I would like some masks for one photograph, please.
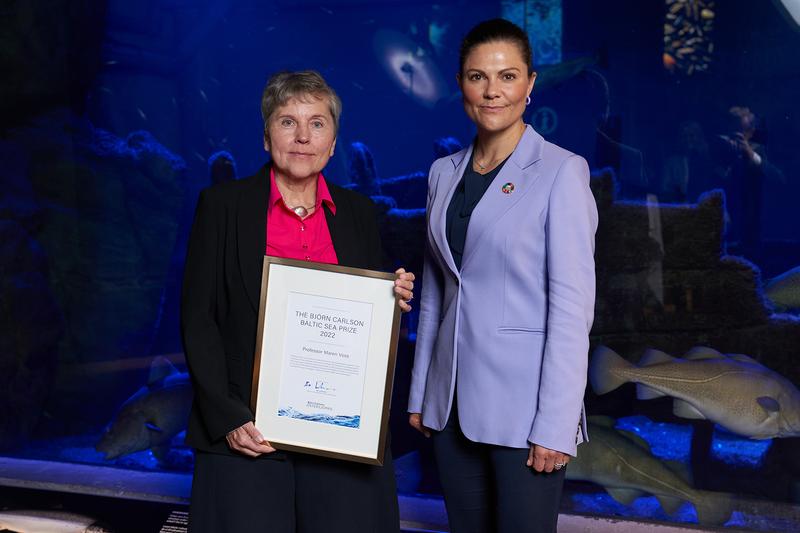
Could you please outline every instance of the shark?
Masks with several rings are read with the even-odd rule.
[[[637,397],[643,400],[666,396],[673,397],[673,412],[676,416],[689,419],[706,419],[716,423],[731,432],[753,439],[800,436],[800,391],[791,381],[742,353],[725,355],[709,347],[695,347],[681,358],[676,358],[657,350],[651,349],[645,352],[637,367],[606,346],[599,346],[594,352],[589,364],[589,379],[595,392],[600,395],[607,393],[628,382],[637,383]]]
[[[180,372],[166,358],[159,356],[154,359],[151,365],[147,384],[142,387],[122,404],[107,427],[96,447],[109,460],[149,448],[159,462],[164,462],[172,439],[186,428],[193,397],[189,374]]]
[[[674,514],[685,500],[694,504],[699,523],[706,525],[721,525],[730,519],[733,502],[731,495],[694,489],[688,469],[683,463],[663,461],[653,455],[647,442],[635,433],[614,428],[615,420],[609,417],[593,416],[588,419],[588,428],[591,439],[580,445],[577,457],[571,460],[566,471],[566,479],[588,481],[601,485],[618,502],[629,506],[636,498],[649,494],[654,495],[668,514]]]

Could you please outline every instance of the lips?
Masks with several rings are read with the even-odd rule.
[[[499,112],[504,110],[509,106],[479,106],[480,109],[485,112]]]

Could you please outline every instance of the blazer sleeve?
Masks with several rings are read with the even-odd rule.
[[[559,169],[550,193],[546,230],[548,305],[547,329],[538,396],[538,408],[529,437],[530,442],[575,456],[577,447],[576,438],[580,421],[587,376],[589,335],[594,315],[595,285],[594,240],[598,219],[596,204],[589,186],[589,167],[582,157],[572,155],[565,160]]]
[[[188,245],[181,300],[181,330],[186,359],[192,381],[195,403],[212,442],[225,437],[227,433],[253,419],[250,409],[239,400],[230,396],[228,390],[228,376],[224,345],[215,317],[217,305],[216,297],[217,270],[221,221],[207,189],[200,194]]]
[[[426,243],[423,262],[422,293],[420,300],[420,313],[418,322],[415,354],[410,387],[408,409],[408,413],[421,413],[429,368],[439,329],[443,292],[443,282],[442,272],[434,262],[430,247],[430,238],[426,236]],[[426,213],[427,214],[426,227],[430,229],[430,222],[433,185],[431,181],[434,171],[432,167],[429,179]]]

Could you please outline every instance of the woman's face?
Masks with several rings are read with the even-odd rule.
[[[316,178],[333,154],[336,141],[334,121],[326,98],[316,98],[312,94],[301,100],[294,98],[289,99],[286,104],[276,109],[270,119],[263,146],[271,155],[274,169],[278,174],[291,179],[303,179]]]
[[[466,57],[463,70],[458,79],[462,91],[464,108],[467,114],[480,130],[491,132],[503,131],[520,121],[526,106],[526,99],[533,89],[536,74],[528,75],[528,67],[517,45],[509,41],[495,41],[476,46]]]

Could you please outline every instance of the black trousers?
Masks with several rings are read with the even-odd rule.
[[[558,512],[565,474],[565,468],[549,473],[539,473],[526,465],[529,449],[511,448],[473,442],[466,438],[461,431],[457,415],[457,409],[454,403],[446,428],[433,434],[433,447],[444,495],[451,533],[556,533]]]
[[[261,532],[266,533],[399,533],[399,515],[391,453],[387,449],[384,466],[380,467],[301,454],[279,452],[274,458],[264,456],[254,459],[243,456],[231,456],[196,451],[189,520],[189,533]]]

